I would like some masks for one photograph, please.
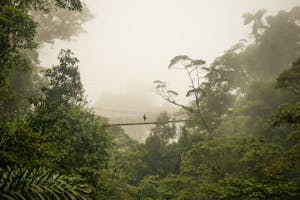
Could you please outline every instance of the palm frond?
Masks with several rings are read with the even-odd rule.
[[[76,176],[71,176],[61,175],[57,173],[50,172],[43,168],[29,170],[25,168],[21,167],[11,168],[9,167],[5,169],[0,169],[0,199],[35,199],[46,200],[51,199],[55,200],[64,199],[74,199],[85,200],[90,198],[88,196],[91,190],[91,189],[88,185],[84,183],[82,179]]]

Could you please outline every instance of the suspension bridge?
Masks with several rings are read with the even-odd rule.
[[[100,108],[99,110],[100,114],[108,118],[110,122],[109,124],[106,124],[106,127],[121,126],[128,126],[149,125],[162,124],[173,123],[177,123],[195,121],[199,121],[199,119],[174,119],[166,121],[156,121],[155,119],[159,112],[140,112],[124,110],[120,110],[106,109]],[[219,120],[238,119],[245,119],[250,117],[248,116],[238,116],[230,117],[226,116],[228,117],[205,117],[205,119]],[[147,120],[143,120],[143,115],[147,116]],[[183,117],[182,115],[181,118]]]

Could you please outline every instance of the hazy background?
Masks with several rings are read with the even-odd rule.
[[[53,45],[48,45],[40,49],[42,66],[51,66],[57,63],[56,56],[61,48],[70,48],[80,60],[80,70],[83,84],[90,102],[100,114],[111,118],[112,122],[141,122],[143,114],[147,112],[148,120],[154,119],[156,114],[163,110],[174,110],[170,106],[166,106],[155,93],[152,82],[157,79],[167,81],[170,87],[180,92],[185,91],[187,84],[185,75],[181,71],[167,70],[170,59],[177,55],[185,54],[195,59],[205,59],[208,63],[242,38],[248,38],[251,31],[251,26],[244,26],[242,16],[246,12],[254,12],[261,8],[265,8],[268,15],[276,13],[280,10],[287,10],[300,5],[300,0],[213,0],[207,1],[198,0],[86,0],[87,5],[95,17],[84,25],[86,32],[68,42],[58,41]],[[131,136],[137,139],[143,138],[149,127],[136,127],[125,129]]]

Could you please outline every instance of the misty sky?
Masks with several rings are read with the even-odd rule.
[[[115,97],[115,101],[123,100],[116,98],[116,94],[133,94],[156,98],[152,82],[157,79],[169,82],[172,89],[178,88],[182,92],[186,87],[186,78],[182,71],[173,71],[167,69],[170,59],[177,55],[187,55],[195,59],[203,59],[210,62],[235,43],[241,39],[249,36],[251,26],[243,26],[242,14],[246,12],[254,12],[261,8],[267,9],[267,14],[274,14],[279,10],[288,10],[295,6],[300,5],[300,0],[171,0],[87,0],[86,3],[94,15],[94,19],[85,24],[86,32],[75,38],[70,42],[57,41],[55,45],[50,45],[41,50],[41,58],[43,66],[50,66],[57,63],[56,58],[60,48],[70,48],[80,60],[81,77],[89,99],[93,103],[98,102],[100,97],[110,95]]]

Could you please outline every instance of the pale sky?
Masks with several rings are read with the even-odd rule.
[[[154,100],[159,98],[155,96],[153,81],[159,79],[170,83],[170,87],[182,92],[186,87],[186,78],[182,71],[173,71],[167,69],[170,59],[177,55],[187,55],[195,59],[203,59],[209,63],[227,49],[241,39],[248,38],[251,26],[243,26],[242,14],[246,12],[254,12],[261,8],[265,8],[268,15],[276,13],[280,10],[289,10],[295,6],[300,5],[300,0],[87,0],[86,2],[95,17],[83,26],[87,32],[80,35],[70,42],[57,41],[54,45],[46,45],[40,52],[43,66],[50,66],[57,63],[56,58],[60,48],[70,48],[80,60],[80,70],[82,79],[88,98],[92,104],[96,103],[102,95],[117,94],[133,94],[135,90],[140,92],[136,95],[153,96]],[[135,87],[144,88],[143,93]]]

